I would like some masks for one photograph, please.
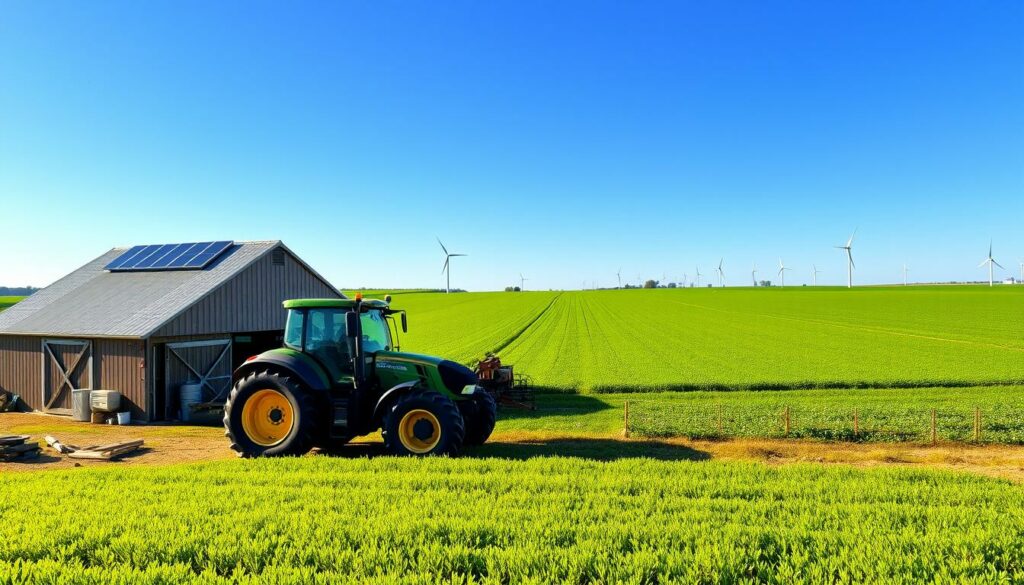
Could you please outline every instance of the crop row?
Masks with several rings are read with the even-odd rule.
[[[843,467],[795,466],[775,468],[758,464],[627,459],[606,463],[559,457],[517,461],[490,459],[344,459],[309,457],[300,459],[239,461],[193,466],[81,470],[0,477],[0,583],[355,582],[624,583],[1012,581],[1024,572],[1024,492],[1009,482],[954,473],[901,469],[857,470]]]

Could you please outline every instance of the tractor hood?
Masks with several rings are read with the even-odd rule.
[[[375,368],[378,376],[383,382],[419,380],[426,382],[431,378],[441,383],[446,389],[454,394],[462,394],[466,387],[475,385],[478,380],[477,375],[469,368],[461,364],[434,356],[399,352],[390,352],[382,351],[375,354]]]

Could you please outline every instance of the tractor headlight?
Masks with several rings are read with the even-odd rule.
[[[461,393],[467,385],[475,385],[478,381],[477,376],[474,372],[465,366],[451,361],[446,360],[439,363],[437,368],[443,383],[450,392],[457,394]]]

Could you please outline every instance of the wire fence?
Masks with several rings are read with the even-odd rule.
[[[699,404],[685,405],[638,401],[627,401],[624,406],[624,435],[629,436],[655,438],[683,437],[698,439],[737,438],[811,438],[827,440],[852,441],[918,442],[926,443],[954,442],[1024,444],[1024,411],[1016,407],[936,408],[894,405],[845,408],[800,405],[771,408],[733,404]]]

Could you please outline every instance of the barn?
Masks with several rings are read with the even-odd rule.
[[[200,384],[203,403],[223,403],[229,391],[231,371],[247,357],[280,345],[286,315],[281,302],[291,298],[341,298],[337,289],[279,241],[219,242],[116,247],[0,314],[0,389],[19,395],[29,407],[48,413],[70,414],[72,389],[118,390],[127,401],[133,420],[148,421],[179,419],[178,389],[184,384]]]

